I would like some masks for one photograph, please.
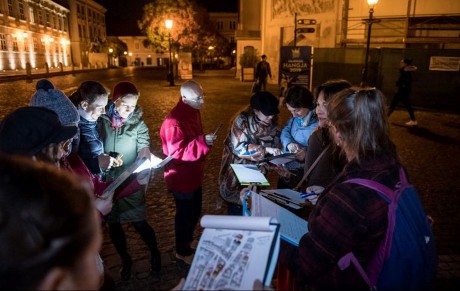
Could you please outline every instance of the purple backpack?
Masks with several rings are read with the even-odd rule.
[[[438,263],[435,249],[434,238],[429,220],[424,211],[416,190],[407,180],[404,170],[400,167],[400,182],[396,185],[395,189],[391,189],[377,182],[366,179],[351,179],[344,182],[361,185],[374,190],[388,203],[388,226],[386,235],[365,271],[351,251],[339,260],[338,265],[342,270],[346,268],[352,263],[372,290],[432,290]]]

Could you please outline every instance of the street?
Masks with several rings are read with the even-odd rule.
[[[427,213],[434,218],[434,229],[438,253],[441,260],[437,288],[445,290],[459,286],[460,270],[460,212],[458,208],[460,201],[460,115],[426,111],[415,109],[419,127],[408,128],[403,125],[409,118],[406,111],[398,108],[390,118],[392,138],[396,144],[402,161],[408,170],[410,180],[417,188]],[[132,227],[125,224],[128,240],[128,250],[134,261],[132,280],[121,281],[118,273],[121,263],[103,225],[104,237],[102,256],[117,283],[117,290],[169,290],[188,272],[185,266],[174,261],[174,220],[175,206],[171,195],[166,191],[161,171],[156,173],[149,186],[147,198],[148,210],[148,220],[155,229],[163,261],[162,276],[160,281],[149,277],[149,251]],[[202,110],[202,117],[205,134],[214,131],[219,124],[224,123],[214,147],[206,162],[203,204],[203,214],[225,214],[225,207],[219,208],[218,189],[218,179],[222,150],[222,143],[229,129],[232,117],[249,103],[251,82],[242,82],[234,78],[234,71],[208,71],[204,73],[196,73],[195,79],[202,84],[205,94],[205,103]],[[140,98],[138,104],[144,110],[144,119],[150,130],[152,153],[162,157],[159,129],[165,116],[178,100],[181,80],[176,80],[176,86],[170,87],[166,79],[166,71],[146,68],[124,68],[65,75],[50,78],[57,88],[62,90],[68,95],[74,91],[83,80],[97,80],[111,90],[117,81],[126,80],[135,83],[140,91]],[[36,79],[31,83],[20,80],[0,83],[0,118],[10,111],[18,107],[27,105],[30,97],[35,91]],[[284,106],[280,106],[281,113],[279,125],[283,126],[290,114]],[[277,85],[269,84],[267,89],[276,95],[278,91]],[[196,232],[196,238],[199,238],[200,228]]]

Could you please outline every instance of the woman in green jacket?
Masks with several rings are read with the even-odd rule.
[[[115,152],[122,156],[122,166],[111,168],[105,173],[106,180],[112,180],[118,177],[121,173],[138,159],[145,157],[150,158],[150,138],[148,128],[142,119],[142,110],[136,105],[140,94],[135,85],[129,82],[124,81],[116,84],[113,90],[113,95],[106,108],[106,114],[102,115],[98,122],[98,129],[104,144],[105,153]],[[151,266],[153,274],[158,274],[161,268],[161,257],[157,245],[155,232],[146,219],[146,209],[144,189],[139,189],[130,195],[114,201],[112,211],[108,217],[109,233],[113,243],[123,263],[120,273],[122,280],[129,280],[131,275],[132,260],[127,251],[127,243],[122,224],[131,223],[151,251]]]

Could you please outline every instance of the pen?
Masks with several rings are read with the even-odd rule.
[[[305,198],[311,196],[317,195],[318,194],[314,191],[307,193],[303,193],[299,196],[302,198]]]
[[[216,135],[219,130],[222,126],[223,124],[222,123],[220,124],[219,125],[216,129],[213,134]]]

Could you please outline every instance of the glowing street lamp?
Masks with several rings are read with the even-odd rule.
[[[365,21],[368,25],[368,30],[367,39],[366,50],[364,66],[362,72],[362,76],[361,87],[365,87],[367,85],[368,67],[369,50],[370,46],[371,30],[373,22],[374,23],[380,22],[381,21],[377,19],[373,19],[374,7],[378,2],[380,0],[367,0],[367,2],[369,6],[369,19]]]
[[[173,26],[173,21],[169,19],[168,19],[166,20],[165,21],[165,26],[168,30],[169,50],[169,75],[168,73],[169,85],[171,86],[175,86],[174,81],[174,75],[172,63],[173,59],[172,58],[172,51],[171,34],[171,30]]]

